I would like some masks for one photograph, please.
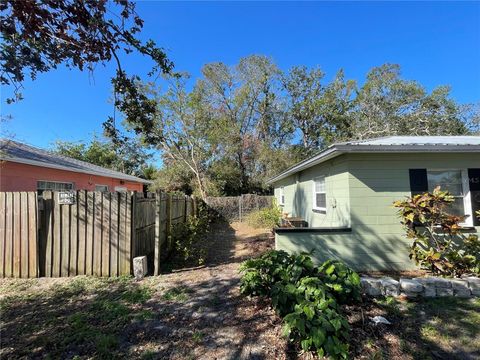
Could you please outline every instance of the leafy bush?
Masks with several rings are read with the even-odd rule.
[[[342,263],[338,261],[327,261],[319,267],[314,266],[312,259],[308,254],[290,255],[283,251],[271,251],[258,258],[248,260],[241,264],[242,277],[240,287],[243,294],[269,297],[274,308],[284,320],[284,334],[294,341],[298,342],[304,351],[315,349],[320,356],[328,355],[333,358],[346,358],[348,354],[348,341],[349,329],[348,322],[340,313],[339,303],[343,303],[360,299],[360,280],[358,275]]]
[[[410,197],[405,200],[395,202],[393,206],[400,208],[398,212],[406,229],[407,237],[413,240],[410,251],[410,258],[422,267],[440,275],[459,276],[465,273],[480,273],[480,242],[477,235],[466,235],[462,233],[460,224],[465,218],[461,216],[451,215],[448,211],[448,207],[455,199],[446,191],[441,191],[438,186],[432,193],[426,193]]]
[[[273,207],[263,209],[255,211],[249,214],[246,218],[247,224],[255,228],[263,228],[267,229],[269,228],[273,228],[280,225],[281,221],[282,212],[281,212],[280,208],[274,205]]]
[[[361,299],[360,284],[360,276],[343,263],[337,260],[328,260],[321,265],[318,269],[319,273],[325,284],[335,296],[338,302],[342,304],[350,303],[353,301],[358,301]]]
[[[200,203],[198,207],[198,211],[197,216],[190,216],[185,223],[179,223],[174,225],[172,229],[171,240],[173,245],[172,252],[170,256],[173,262],[180,263],[187,265],[200,265],[204,263],[207,253],[207,249],[205,241],[212,218],[206,206]]]

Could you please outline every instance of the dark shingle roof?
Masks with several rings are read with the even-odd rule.
[[[9,161],[50,168],[52,168],[100,176],[115,178],[128,181],[144,183],[151,183],[150,181],[134,176],[125,174],[120,172],[61,155],[11,140],[0,139],[0,159]]]

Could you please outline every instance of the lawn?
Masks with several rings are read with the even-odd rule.
[[[356,358],[365,359],[480,359],[480,298],[464,299],[451,297],[403,301],[390,297],[382,299],[368,300],[360,306],[345,307],[352,329],[352,355]],[[367,319],[377,315],[381,315],[388,319],[393,325],[381,325],[377,326],[367,323]]]
[[[180,306],[193,297],[196,290],[186,286],[179,286],[163,288],[155,277],[138,283],[130,278],[103,279],[88,277],[78,277],[71,279],[0,280],[1,301],[1,358],[39,357],[62,358],[161,358],[157,343],[168,341],[168,336],[158,332],[158,320],[176,316],[174,308],[184,309]],[[410,359],[446,358],[471,359],[480,357],[480,299],[445,298],[414,301],[400,301],[392,298],[377,300],[368,300],[360,306],[346,306],[345,312],[352,327],[351,356],[360,359],[389,359],[393,358]],[[177,353],[171,358],[195,358],[195,347],[202,347],[208,339],[208,329],[197,326],[183,334],[183,346],[192,352]],[[286,346],[283,340],[271,345],[279,348],[278,358],[292,358],[291,346]],[[375,326],[369,323],[369,316],[384,315],[393,325]],[[212,296],[209,302],[216,306],[222,306],[223,299]],[[181,323],[170,322],[167,329],[178,331],[173,323],[181,327]],[[310,354],[302,354],[299,358],[309,358]],[[152,335],[153,324],[157,332]],[[206,327],[215,326],[207,322]],[[172,339],[175,344],[179,339]],[[172,307],[167,304],[178,304]]]
[[[200,268],[185,270],[137,281],[129,277],[107,279],[81,276],[73,278],[0,279],[0,359],[38,358],[87,359],[93,358],[172,359],[312,359],[312,354],[302,354],[282,337],[282,322],[265,301],[240,295],[238,267],[241,261],[265,251],[273,246],[268,237],[243,225],[212,230],[213,253],[209,254],[206,265]],[[355,359],[480,359],[480,299],[439,298],[403,301],[390,298],[375,300],[365,298],[361,304],[344,307],[344,312],[351,326],[350,356]],[[392,325],[373,326],[368,318],[381,314],[391,321]]]

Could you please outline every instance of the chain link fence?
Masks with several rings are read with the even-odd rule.
[[[254,211],[266,208],[272,207],[274,202],[274,196],[264,196],[253,194],[244,194],[244,195],[233,197],[207,197],[206,202],[210,208],[214,210],[225,219],[231,222],[236,221],[244,221],[247,215]]]

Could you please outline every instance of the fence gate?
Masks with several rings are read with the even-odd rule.
[[[130,274],[132,234],[132,216],[131,195],[124,193],[93,192],[81,191],[76,191],[76,200],[74,204],[59,204],[58,192],[45,191],[43,195],[42,223],[40,232],[39,251],[40,276],[55,277],[82,275],[113,276]]]

